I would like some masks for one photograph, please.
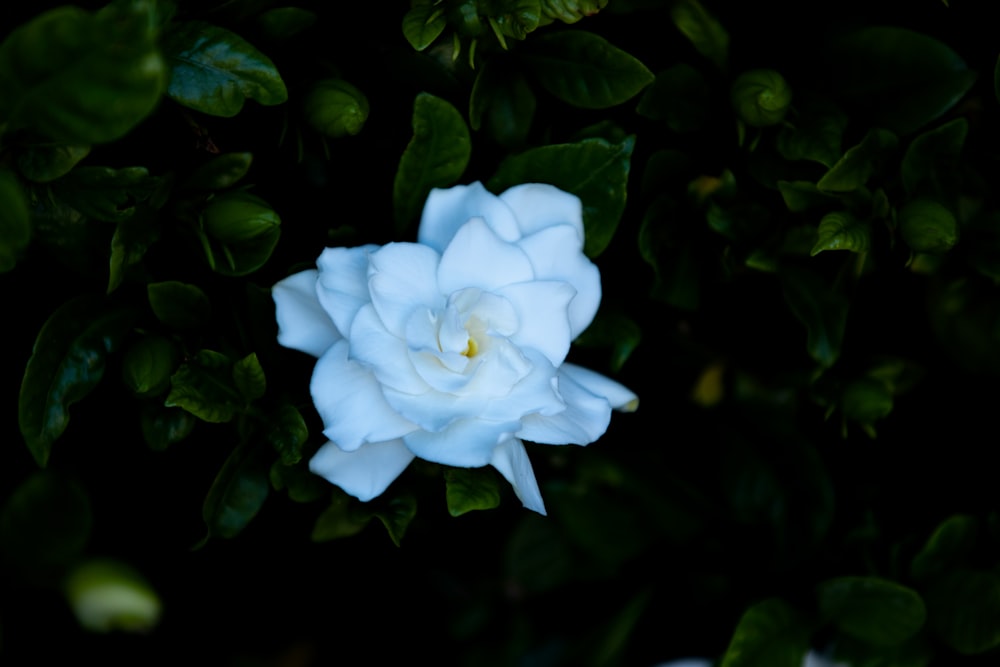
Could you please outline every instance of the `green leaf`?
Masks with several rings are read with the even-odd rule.
[[[782,75],[775,70],[767,69],[757,69],[744,72],[738,76],[731,86],[731,102],[739,120],[751,127],[766,127],[780,124],[791,107],[792,90]]]
[[[960,653],[967,655],[980,654],[1000,646],[1000,575],[991,570],[960,569],[946,574],[933,584],[927,595],[931,627],[947,644]]]
[[[973,85],[977,76],[956,53],[943,43],[929,36],[900,27],[888,26],[867,26],[838,35],[830,44],[827,51],[827,59],[832,76],[832,88],[860,111],[871,115],[871,124],[888,129],[899,135],[908,134],[939,117],[953,107]]]
[[[818,587],[818,602],[821,613],[847,634],[875,645],[884,646],[901,644],[917,633],[923,626],[926,619],[926,610],[923,600],[915,591],[894,582],[874,577],[845,576],[824,581]]]
[[[807,98],[801,106],[796,102],[798,113],[794,119],[794,124],[786,123],[781,127],[776,140],[777,151],[787,160],[808,160],[820,163],[829,169],[833,167],[842,154],[841,141],[848,122],[847,115],[841,110],[825,100],[811,100]]]
[[[69,424],[69,407],[90,393],[102,378],[108,355],[115,351],[132,325],[133,313],[123,308],[112,306],[97,297],[83,296],[63,304],[47,320],[38,335],[22,381],[19,400],[19,427],[30,451],[39,465],[44,467],[47,463],[52,445]]]
[[[406,531],[416,514],[417,508],[417,502],[415,497],[409,494],[393,497],[389,502],[376,509],[373,514],[382,522],[390,538],[397,547],[401,546],[401,541]]]
[[[215,423],[229,422],[245,405],[245,401],[232,380],[232,362],[225,355],[209,350],[202,350],[192,359],[182,364],[171,377],[171,389],[164,403],[165,407],[181,407],[204,421]]]
[[[192,431],[197,421],[193,414],[178,408],[166,407],[150,402],[144,404],[140,416],[140,425],[144,439],[149,448],[155,451],[165,451],[169,446],[184,440]]]
[[[789,211],[797,213],[811,209],[830,205],[833,200],[829,194],[822,192],[812,183],[805,181],[778,181],[777,186]]]
[[[607,5],[609,0],[541,0],[540,7],[542,14],[550,20],[559,20],[568,24],[574,24],[586,16],[590,16],[596,14]]]
[[[869,436],[873,438],[877,435],[874,428],[874,422],[887,416],[891,413],[894,404],[893,393],[891,389],[882,379],[867,376],[851,381],[845,386],[840,399],[840,405],[845,419],[858,423]]]
[[[721,662],[721,667],[800,667],[809,647],[807,632],[790,606],[780,599],[770,598],[751,606],[742,616]]]
[[[427,196],[433,188],[451,186],[461,177],[469,161],[471,153],[471,141],[468,128],[458,111],[447,101],[426,93],[421,93],[416,97],[413,114],[413,136],[402,156],[396,173],[393,188],[394,219],[399,232],[419,215]]]
[[[147,334],[136,339],[126,348],[122,361],[122,379],[127,388],[139,396],[145,396],[159,394],[169,386],[170,378],[176,368],[179,358],[179,352],[172,339],[156,334]]]
[[[868,224],[858,220],[847,211],[831,212],[824,216],[820,222],[817,232],[817,240],[809,255],[814,256],[826,250],[847,250],[858,253],[868,251],[870,244],[870,228]]]
[[[159,180],[150,176],[146,167],[132,167],[115,170],[107,167],[87,167],[75,169],[52,185],[54,194],[85,216],[90,219],[107,222],[119,222],[133,215],[137,203],[148,199],[152,194]]]
[[[516,588],[529,594],[551,591],[573,577],[577,557],[557,526],[549,518],[531,514],[522,519],[507,542],[504,557],[505,580],[510,581]]]
[[[160,238],[160,226],[153,211],[147,208],[144,215],[141,210],[138,215],[131,216],[119,222],[111,241],[111,254],[109,264],[108,294],[118,288],[124,280],[128,269],[141,261],[149,247]]]
[[[373,515],[369,509],[360,507],[358,502],[343,492],[335,490],[331,503],[318,517],[312,531],[311,538],[313,542],[324,542],[336,539],[353,536],[361,531],[369,522]]]
[[[530,49],[522,57],[546,90],[563,101],[574,106],[591,109],[602,109],[620,104],[632,98],[656,78],[640,61],[593,33],[577,30],[549,34],[529,41]]]
[[[262,397],[266,390],[266,382],[264,372],[257,358],[256,353],[252,353],[234,364],[232,373],[234,384],[247,403]]]
[[[899,228],[902,238],[913,251],[921,253],[937,254],[949,251],[958,240],[958,223],[953,213],[946,207],[931,199],[920,198],[907,203],[898,213]]]
[[[648,118],[665,121],[672,130],[679,133],[695,131],[701,128],[709,113],[710,105],[710,87],[703,74],[691,65],[680,63],[658,73],[653,84],[646,89],[637,106],[637,112]]]
[[[178,24],[163,36],[163,50],[171,69],[167,94],[177,102],[187,107],[210,115],[226,117],[234,116],[241,110],[246,99],[252,99],[265,106],[279,104],[287,101],[287,91],[283,81],[271,60],[242,38],[229,30],[201,21],[186,21]]]
[[[613,236],[625,207],[628,175],[635,138],[630,136],[620,144],[612,144],[600,138],[588,139],[572,144],[557,144],[532,149],[505,159],[489,182],[487,187],[494,192],[501,192],[517,184],[533,182],[548,183],[579,197],[582,201],[585,232],[585,253],[594,258],[605,249]]]
[[[164,89],[166,69],[156,47],[152,20],[153,2],[136,2],[122,8],[111,6],[95,13],[68,6],[50,10],[10,33],[0,47],[0,119],[5,119],[9,129],[30,128],[64,144],[89,144],[107,142],[120,138],[147,116],[157,104]]]
[[[231,538],[239,534],[254,517],[266,501],[270,489],[267,462],[262,449],[253,443],[243,443],[236,447],[224,463],[212,485],[203,504],[202,515],[208,531],[200,546],[212,537]]]
[[[284,41],[296,35],[315,24],[318,18],[315,12],[296,7],[280,7],[265,11],[257,16],[256,21],[263,35],[273,41]]]
[[[19,256],[29,243],[31,230],[28,206],[24,191],[17,177],[11,170],[0,168],[0,273],[10,271],[14,266]]]
[[[831,367],[839,356],[846,324],[849,302],[846,296],[837,289],[833,289],[814,273],[800,270],[784,269],[781,274],[784,297],[793,313],[807,328],[807,349],[811,357],[824,367]]]
[[[640,342],[642,337],[642,329],[634,320],[621,313],[615,312],[600,311],[587,329],[573,342],[582,347],[605,347],[611,349],[610,367],[612,371],[619,372]]]
[[[904,189],[909,196],[916,194],[946,196],[954,195],[958,188],[958,160],[968,132],[968,121],[964,118],[958,118],[921,134],[912,141],[903,158],[901,165],[901,177]]]
[[[863,186],[884,160],[887,154],[895,148],[898,142],[895,134],[875,127],[867,133],[862,142],[848,150],[828,172],[816,183],[819,189],[826,192],[851,192]]]
[[[670,12],[672,21],[678,29],[691,43],[700,54],[710,60],[721,70],[726,70],[728,55],[729,36],[725,29],[714,17],[709,14],[698,0],[678,0],[671,4]]]
[[[500,503],[500,493],[496,475],[493,471],[487,468],[447,468],[444,474],[446,485],[446,498],[449,512],[451,516],[456,517],[474,510],[486,510],[496,508]]]
[[[484,127],[498,144],[507,148],[518,148],[525,144],[536,109],[536,98],[526,80],[521,74],[493,61],[487,61],[480,70],[475,80],[470,98],[469,118],[472,129],[477,131]]]
[[[76,164],[89,154],[91,150],[91,145],[77,145],[47,143],[31,143],[22,147],[18,155],[18,167],[26,179],[38,183],[46,183],[59,178],[70,172]]]
[[[538,27],[541,16],[540,0],[505,0],[500,7],[494,3],[493,14],[490,18],[494,18],[502,34],[518,40],[524,40],[528,34],[532,32]]]
[[[147,286],[147,295],[154,315],[166,325],[179,330],[192,330],[200,328],[208,323],[211,312],[209,300],[202,290],[196,286],[176,281],[166,281],[158,283],[152,283]]]
[[[215,157],[193,170],[188,178],[183,183],[181,187],[205,191],[214,191],[227,189],[232,187],[245,177],[251,166],[253,157],[251,153],[226,153]]]
[[[299,410],[290,404],[284,403],[268,416],[268,421],[264,431],[264,437],[274,448],[281,458],[281,462],[286,466],[290,466],[299,462],[302,457],[302,450],[308,439],[308,428]]]
[[[915,579],[923,579],[944,573],[948,569],[961,565],[973,550],[977,541],[980,523],[973,517],[956,513],[941,523],[911,563],[910,572]]]
[[[413,7],[407,12],[402,21],[402,31],[407,40],[415,50],[422,51],[432,44],[444,30],[447,24],[443,9],[433,4],[426,2]]]
[[[326,480],[310,471],[308,467],[308,462],[300,460],[298,464],[288,465],[284,463],[279,459],[272,464],[270,471],[270,479],[272,486],[275,490],[286,489],[290,500],[299,503],[311,503],[329,494],[330,485]]]

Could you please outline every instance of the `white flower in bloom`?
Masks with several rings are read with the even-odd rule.
[[[327,249],[318,258],[317,269],[296,273],[273,287],[280,344],[318,357],[310,389],[329,441],[311,459],[310,469],[365,502],[381,494],[415,457],[460,468],[492,465],[508,480],[526,507],[544,514],[544,505],[521,439],[550,444],[588,444],[606,431],[612,408],[635,410],[639,399],[629,389],[597,373],[564,362],[572,340],[590,324],[602,299],[599,271],[583,253],[582,207],[578,198],[549,185],[525,184],[495,196],[476,184],[432,191],[425,205],[416,242]]]

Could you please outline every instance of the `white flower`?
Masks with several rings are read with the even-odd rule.
[[[273,286],[280,344],[318,357],[310,389],[329,441],[311,459],[310,469],[364,502],[381,494],[415,457],[460,468],[492,465],[508,480],[526,507],[544,514],[544,505],[521,439],[550,444],[588,444],[606,432],[612,408],[634,410],[639,400],[629,389],[599,374],[564,362],[571,341],[590,324],[599,306],[601,294],[599,271],[583,253],[582,207],[578,198],[549,185],[527,184],[511,188],[498,197],[478,183],[431,192],[425,205],[416,242],[327,249],[318,257],[318,269],[296,273]]]

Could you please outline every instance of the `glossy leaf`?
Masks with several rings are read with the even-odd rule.
[[[270,59],[238,35],[224,28],[201,21],[189,21],[178,24],[163,36],[163,50],[171,69],[167,94],[177,102],[187,107],[210,115],[226,117],[234,116],[241,110],[246,99],[252,99],[265,106],[279,104],[287,101],[287,92],[284,82]]]
[[[382,506],[375,509],[374,514],[383,524],[390,538],[397,547],[401,546],[401,541],[406,531],[416,514],[417,508],[417,502],[414,496],[408,494],[394,497]]]
[[[127,388],[139,396],[153,395],[163,392],[169,385],[170,379],[179,361],[179,351],[171,339],[160,335],[151,334],[139,337],[128,345],[122,358],[122,379]]]
[[[926,610],[923,600],[915,591],[894,582],[874,577],[862,577],[848,576],[828,580],[820,584],[817,591],[819,608],[823,615],[847,634],[876,645],[898,645],[910,638],[922,628],[926,619]]]
[[[536,97],[522,75],[492,61],[487,61],[480,70],[475,80],[470,98],[469,120],[473,130],[486,129],[496,142],[507,148],[517,148],[523,145],[529,133],[536,108]]]
[[[196,417],[190,413],[179,408],[167,407],[151,402],[144,404],[140,416],[140,425],[144,440],[151,450],[158,451],[163,451],[172,445],[182,441],[188,437],[193,430],[197,422]]]
[[[672,20],[677,28],[691,43],[700,54],[712,61],[720,70],[726,70],[728,55],[729,35],[725,29],[704,7],[698,0],[680,0],[671,4],[670,14]]]
[[[200,190],[209,191],[224,190],[232,187],[245,177],[251,166],[253,159],[252,153],[226,153],[215,157],[192,171],[190,175],[183,183],[183,187]]]
[[[179,330],[192,330],[204,326],[209,320],[211,308],[207,297],[201,289],[196,286],[176,281],[167,281],[158,283],[152,283],[147,286],[147,293],[151,308],[158,319],[166,325]]]
[[[490,468],[447,468],[444,474],[446,485],[446,499],[449,512],[453,518],[474,510],[486,510],[496,508],[500,503],[500,491],[496,475]]]
[[[953,195],[958,189],[958,161],[968,133],[968,121],[964,118],[957,118],[918,136],[910,143],[901,163],[901,175],[903,186],[907,194],[911,196],[917,193],[925,195]]]
[[[838,35],[828,46],[827,59],[832,76],[832,88],[859,110],[870,115],[872,125],[886,128],[899,135],[905,135],[936,119],[953,107],[973,85],[977,76],[951,48],[934,38],[905,28],[892,26],[867,26]]]
[[[303,106],[305,117],[312,127],[326,137],[335,138],[358,135],[361,131],[369,115],[369,103],[367,98],[356,86],[340,78],[327,78],[314,83],[304,99]]]
[[[839,356],[845,328],[849,303],[846,297],[836,289],[832,289],[816,274],[805,271],[788,269],[782,273],[782,282],[784,297],[793,313],[807,328],[807,349],[811,357],[823,367],[832,366]]]
[[[33,143],[22,147],[17,159],[19,169],[26,179],[38,183],[46,183],[59,178],[70,172],[76,165],[91,152],[91,145],[52,144],[48,143]]]
[[[25,194],[17,176],[10,169],[0,169],[0,273],[10,271],[14,266],[20,254],[28,244],[31,234],[31,226]]]
[[[609,0],[541,0],[540,7],[543,16],[551,20],[559,20],[567,24],[574,24],[586,16],[591,16],[596,14],[608,4]]]
[[[824,100],[811,100],[807,99],[801,106],[797,101],[795,106],[800,111],[791,122],[782,126],[776,140],[776,146],[780,154],[787,160],[808,160],[819,163],[831,169],[842,155],[841,144],[843,135],[848,123],[847,115],[837,107]]]
[[[721,662],[721,667],[801,667],[803,658],[808,648],[808,639],[806,631],[796,616],[796,612],[781,599],[771,598],[758,603],[746,610],[741,618]]]
[[[407,40],[415,50],[422,51],[432,44],[444,30],[447,24],[443,9],[427,0],[415,4],[404,16],[402,22],[402,31]]]
[[[895,135],[888,131],[876,128],[869,131],[861,142],[847,151],[816,184],[819,189],[826,192],[851,192],[865,185],[876,170],[884,160],[887,154],[893,150],[898,143]]]
[[[151,18],[153,2],[136,2],[125,5],[111,5],[96,14],[69,6],[53,9],[11,32],[0,46],[0,118],[8,123],[9,129],[30,128],[63,144],[90,144],[112,141],[124,135],[149,114],[158,103],[165,84],[166,67],[156,47]]]
[[[129,217],[134,213],[136,204],[149,198],[156,186],[157,179],[150,176],[148,170],[143,167],[132,167],[120,169],[87,166],[77,168],[53,184],[53,192],[64,201],[89,219],[106,222],[119,222]]]
[[[245,443],[236,447],[224,463],[212,485],[203,504],[202,515],[208,531],[205,541],[212,537],[231,538],[239,534],[251,521],[266,501],[270,488],[266,458],[260,448],[251,443]]]
[[[109,275],[107,291],[109,294],[118,288],[124,280],[129,269],[141,261],[149,247],[160,238],[160,226],[153,212],[147,209],[146,216],[141,213],[126,218],[118,223],[111,241],[111,254],[109,264]]]
[[[264,372],[254,352],[244,358],[239,360],[234,364],[232,373],[234,384],[246,402],[250,402],[261,398],[266,390],[266,382]]]
[[[706,79],[700,71],[689,65],[682,63],[673,66],[657,74],[654,82],[645,91],[637,106],[637,113],[652,119],[664,121],[673,131],[681,133],[699,129],[705,121],[710,109],[710,88]]]
[[[529,41],[530,49],[522,58],[545,89],[563,101],[574,106],[591,109],[602,109],[620,104],[632,98],[656,78],[642,63],[626,52],[612,45],[599,35],[579,30],[548,34]]]
[[[927,594],[931,626],[946,643],[961,654],[972,655],[984,653],[1000,645],[1000,575],[991,570],[959,569],[946,574],[936,581]]]
[[[123,308],[109,305],[98,297],[81,296],[60,306],[46,321],[38,335],[22,381],[19,400],[19,422],[21,432],[29,449],[39,466],[46,466],[54,442],[68,426],[70,406],[90,393],[102,379],[108,355],[117,349],[132,324],[134,313]]]
[[[171,389],[164,403],[165,407],[180,407],[206,422],[219,423],[231,421],[236,414],[244,407],[246,402],[232,379],[232,362],[225,355],[209,350],[201,350],[194,358],[182,364],[171,378]]]
[[[274,448],[279,455],[282,463],[287,466],[293,466],[301,460],[303,448],[308,438],[308,428],[300,411],[290,404],[284,403],[268,416],[267,424],[264,429],[264,437]]]
[[[908,203],[899,211],[898,218],[900,233],[907,245],[916,252],[936,254],[946,252],[954,246],[958,239],[958,223],[953,213],[946,207],[931,199],[919,198]]]
[[[815,208],[829,206],[833,200],[829,194],[820,191],[813,183],[805,181],[778,181],[777,186],[787,207],[791,212],[798,213]]]
[[[550,145],[528,150],[504,160],[488,184],[489,189],[498,193],[520,183],[533,182],[548,183],[578,196],[582,200],[586,242],[585,251],[590,258],[599,255],[611,241],[625,207],[630,160],[634,145],[634,137],[630,136],[620,144],[612,144],[602,139],[586,139],[577,143]]]
[[[402,230],[418,216],[431,189],[437,187],[444,187],[454,184],[463,174],[471,156],[471,140],[468,129],[461,115],[449,102],[427,93],[420,93],[415,100],[412,123],[413,135],[400,160],[393,186],[393,207],[397,230]]]
[[[947,519],[939,525],[920,551],[914,556],[910,569],[912,576],[921,579],[941,574],[950,569],[962,565],[964,561],[971,553],[977,541],[979,530],[979,523],[973,516],[957,514]]]
[[[817,232],[818,239],[810,252],[812,257],[826,250],[847,250],[859,253],[869,250],[871,230],[868,224],[859,220],[849,213],[841,211],[827,214],[821,219]]]
[[[536,29],[542,16],[540,5],[540,0],[506,0],[502,3],[493,4],[495,22],[502,34],[518,40],[524,40],[528,34]]]

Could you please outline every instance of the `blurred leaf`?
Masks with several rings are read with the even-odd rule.
[[[505,573],[515,591],[530,594],[551,591],[569,580],[573,575],[576,554],[570,548],[565,538],[551,520],[539,515],[530,514],[521,519],[507,543],[504,557]]]
[[[136,204],[149,198],[155,188],[157,179],[149,176],[148,170],[144,167],[132,167],[115,170],[107,167],[86,167],[77,168],[52,184],[53,191],[58,197],[90,219],[106,222],[119,222],[129,217],[134,213]]]
[[[528,135],[536,108],[536,98],[523,76],[519,73],[508,69],[494,61],[487,61],[480,70],[473,85],[470,101],[469,117],[472,130],[478,130],[484,127],[495,141],[506,148],[518,148],[523,145]]]
[[[181,407],[204,421],[215,423],[228,422],[245,406],[245,401],[232,380],[232,362],[225,355],[209,350],[201,350],[194,358],[184,362],[171,377],[171,389],[164,403],[165,407]]]
[[[89,154],[91,150],[91,145],[76,145],[45,143],[32,143],[23,147],[18,155],[18,167],[27,180],[39,183],[49,182],[59,178],[70,172],[76,164]]]
[[[251,153],[228,153],[216,156],[207,162],[194,169],[183,183],[181,187],[207,191],[225,190],[232,187],[242,179],[248,172],[252,163],[253,157]]]
[[[922,599],[915,591],[894,582],[874,577],[860,577],[848,576],[831,579],[821,583],[817,591],[819,608],[825,617],[836,624],[845,633],[875,645],[899,645],[918,632],[924,624],[926,617],[926,609]]]
[[[355,86],[346,80],[334,77],[315,82],[310,88],[303,102],[304,115],[308,123],[317,131],[327,137],[334,139],[357,135],[361,132],[368,117],[370,109],[367,97]]]
[[[282,463],[287,466],[295,465],[302,459],[302,450],[308,439],[308,428],[299,410],[290,404],[284,403],[268,416],[268,421],[264,431],[264,437],[274,448],[279,455]]]
[[[239,534],[260,510],[267,498],[270,489],[267,464],[260,448],[251,443],[243,443],[235,448],[223,465],[209,491],[204,503],[202,513],[208,532],[201,544],[213,537],[232,538]]]
[[[807,98],[803,104],[796,103],[799,112],[790,124],[782,125],[776,140],[777,151],[787,160],[810,160],[821,164],[828,168],[832,168],[842,154],[841,143],[843,134],[848,122],[847,115],[837,107],[824,100],[811,100]]]
[[[885,130],[875,128],[868,132],[861,143],[849,149],[820,180],[816,185],[821,191],[832,192],[851,192],[865,185],[887,154],[895,148],[898,142],[896,136]]]
[[[154,395],[161,393],[169,386],[170,377],[174,371],[179,360],[179,351],[171,339],[157,334],[145,334],[132,341],[126,349],[122,359],[122,379],[127,388],[139,396]]]
[[[551,20],[559,20],[568,24],[573,24],[585,17],[596,14],[607,5],[609,0],[541,0],[540,7],[543,16]]]
[[[937,39],[901,27],[889,26],[866,26],[839,35],[828,45],[827,58],[831,73],[833,89],[859,110],[869,114],[873,125],[886,128],[898,135],[908,134],[939,117],[953,107],[973,85],[977,76],[955,52]]]
[[[201,21],[185,21],[177,24],[164,34],[162,47],[171,69],[167,94],[177,102],[187,107],[210,115],[226,117],[234,116],[241,110],[246,99],[252,99],[265,106],[279,104],[287,101],[287,92],[284,82],[271,60],[239,36],[226,29]]]
[[[353,536],[361,531],[369,522],[373,515],[367,507],[360,507],[358,502],[338,489],[334,491],[333,499],[330,504],[318,517],[312,531],[311,538],[313,542],[324,542],[336,539]]]
[[[876,434],[874,427],[874,422],[887,416],[891,413],[894,403],[893,394],[889,386],[880,379],[871,377],[865,377],[852,381],[846,385],[840,399],[840,403],[844,418],[859,424],[870,437],[874,438]]]
[[[910,144],[901,162],[901,176],[904,189],[909,196],[919,193],[926,195],[938,195],[953,194],[957,186],[958,162],[968,131],[968,121],[964,118],[958,118],[927,131],[916,137]]]
[[[824,367],[832,366],[839,356],[845,328],[849,303],[845,295],[837,289],[833,289],[814,273],[800,270],[784,269],[781,274],[784,297],[795,316],[804,324],[807,330],[807,349],[811,357]]]
[[[156,592],[140,574],[121,562],[105,559],[88,559],[74,567],[64,582],[64,588],[68,602],[81,626],[91,632],[108,632],[115,630],[137,633],[146,633],[156,627],[162,612],[162,603]]]
[[[426,93],[420,93],[415,100],[413,116],[413,135],[400,160],[393,186],[394,215],[397,231],[401,231],[419,215],[427,196],[432,188],[449,186],[456,182],[464,172],[471,156],[471,141],[468,128],[458,111],[447,101]]]
[[[1000,576],[993,570],[960,569],[945,574],[930,587],[927,596],[931,627],[950,646],[961,654],[970,655],[980,654],[1000,646]]]
[[[918,580],[942,574],[947,570],[962,565],[975,547],[979,530],[979,522],[973,517],[957,513],[941,523],[911,563],[910,570],[912,576]]]
[[[646,89],[637,106],[637,112],[648,118],[665,121],[670,129],[679,133],[689,132],[700,129],[708,117],[710,108],[710,87],[703,74],[695,68],[684,63],[680,63],[658,73],[653,84]]]
[[[444,473],[446,485],[446,498],[449,512],[454,518],[473,510],[486,510],[496,508],[500,503],[500,493],[495,472],[488,468],[447,468]]]
[[[147,285],[147,293],[149,302],[155,316],[166,325],[179,330],[193,330],[205,326],[209,321],[211,310],[209,300],[202,290],[196,286],[176,281],[166,281]]]
[[[632,98],[655,79],[653,74],[637,59],[607,42],[604,38],[592,33],[577,30],[549,34],[533,39],[522,58],[546,90],[568,104],[589,109],[602,109],[620,104]]]
[[[244,358],[237,361],[233,366],[232,377],[236,387],[244,399],[248,403],[261,398],[266,390],[266,382],[264,372],[257,358],[256,353],[252,353]]]
[[[18,178],[10,169],[0,168],[0,273],[10,271],[16,263],[19,256],[29,243],[31,235],[31,225],[26,197]]]
[[[605,667],[609,665],[621,664],[635,630],[648,606],[651,591],[643,591],[632,597],[630,601],[601,628],[597,636],[592,638],[593,646],[588,653],[587,665],[593,667]]]
[[[194,415],[182,409],[164,406],[150,402],[144,404],[140,416],[140,425],[144,439],[149,448],[155,451],[165,451],[169,446],[184,440],[192,431],[197,421]]]
[[[809,647],[807,631],[796,616],[796,612],[785,602],[776,598],[770,598],[751,606],[741,618],[721,662],[721,667],[801,667],[804,655]]]
[[[47,464],[52,444],[68,426],[70,406],[83,398],[94,389],[103,376],[107,356],[115,351],[132,325],[133,313],[123,308],[107,304],[102,298],[81,296],[58,307],[44,324],[35,342],[32,355],[28,361],[20,390],[19,407],[20,430],[36,462],[43,467]]]
[[[858,253],[867,251],[870,246],[870,228],[868,224],[859,220],[846,211],[831,212],[824,216],[820,222],[817,232],[818,238],[810,254],[814,256],[825,250],[847,250]]]
[[[386,529],[390,538],[397,547],[401,546],[401,541],[406,531],[416,514],[417,508],[417,502],[414,496],[408,494],[400,496],[395,496],[386,503],[379,505],[372,514],[381,521]]]
[[[587,329],[573,342],[584,347],[607,347],[611,349],[610,369],[615,372],[619,372],[641,340],[642,336],[641,327],[632,319],[621,313],[600,311]]]
[[[548,183],[579,197],[582,201],[585,232],[585,254],[594,258],[603,251],[611,240],[625,207],[627,183],[631,156],[635,142],[634,136],[630,136],[621,144],[612,144],[602,139],[588,139],[572,144],[559,144],[540,147],[509,157],[502,162],[494,176],[489,180],[488,187],[494,192],[501,192],[517,184],[535,182]]]
[[[953,213],[946,207],[931,199],[920,198],[909,202],[898,212],[899,229],[901,237],[914,252],[936,254],[946,252],[951,249],[958,240],[958,223]]]
[[[676,205],[672,198],[664,195],[657,198],[650,206],[643,218],[638,235],[638,243],[641,256],[654,270],[655,276],[651,291],[652,297],[679,308],[695,310],[699,305],[702,267],[696,244],[689,238],[690,230],[685,228],[686,216],[678,213]]]
[[[316,23],[317,13],[297,7],[280,7],[265,11],[257,16],[256,21],[263,35],[273,41],[283,41],[295,36]]]
[[[402,20],[402,31],[407,40],[415,50],[422,51],[432,44],[444,30],[447,24],[444,14],[444,10],[428,0],[414,3]]]
[[[153,2],[138,2],[123,6],[112,5],[95,14],[69,5],[51,10],[12,31],[0,46],[0,119],[6,120],[9,129],[31,128],[62,144],[89,144],[107,142],[120,138],[147,116],[158,103],[165,84],[166,68],[156,48],[152,19]]]
[[[835,201],[830,195],[819,190],[816,185],[806,181],[778,181],[777,186],[789,211],[799,213],[814,208],[828,206]]]
[[[290,500],[299,503],[308,503],[313,502],[329,494],[330,484],[323,478],[311,472],[308,467],[308,461],[302,461],[292,465],[284,464],[280,458],[272,464],[270,471],[270,479],[272,486],[275,490],[286,489]]]
[[[721,70],[726,70],[728,55],[729,36],[724,27],[710,14],[706,10],[698,0],[677,0],[671,4],[670,12],[672,20],[677,28],[691,43],[700,54],[710,60]]]
[[[128,269],[141,261],[149,247],[160,238],[160,226],[154,212],[148,209],[145,216],[141,210],[138,215],[131,216],[118,222],[116,229],[111,241],[111,254],[109,264],[108,294],[118,288],[124,280]]]
[[[732,84],[730,96],[732,105],[739,119],[748,126],[758,128],[780,124],[791,107],[792,95],[791,87],[780,73],[771,69],[755,69],[741,73]]]
[[[579,546],[583,553],[596,560],[613,572],[618,571],[626,562],[638,556],[649,543],[652,533],[645,524],[648,518],[644,513],[637,511],[633,499],[612,485],[591,483],[584,489],[564,487],[547,488],[546,499],[551,515],[558,518],[566,532],[566,536]]]

